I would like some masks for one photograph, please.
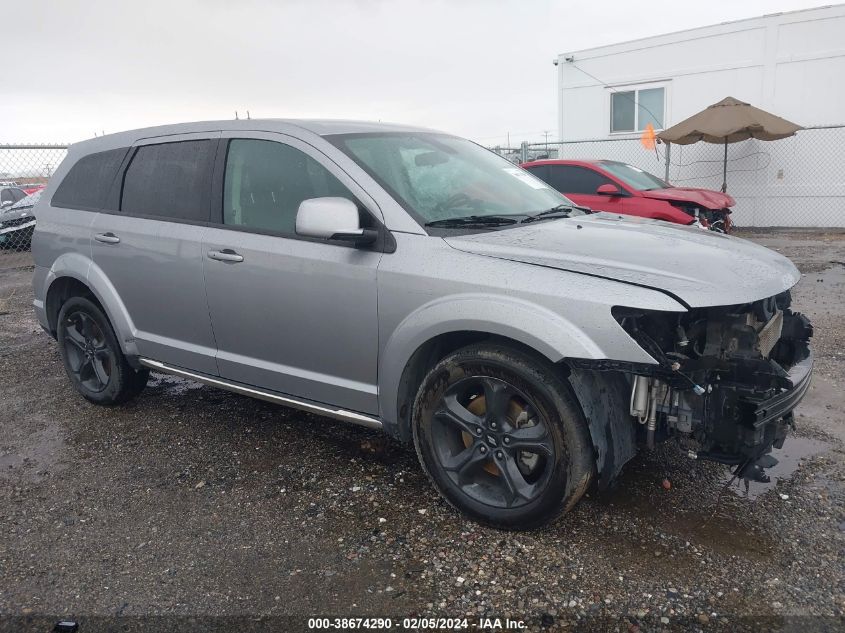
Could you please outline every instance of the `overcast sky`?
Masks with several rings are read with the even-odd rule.
[[[527,139],[541,140],[546,129],[556,136],[556,75],[552,61],[558,53],[720,22],[824,4],[818,0],[646,0],[630,1],[490,0],[145,0],[138,2],[87,0],[0,0],[4,24],[0,43],[4,78],[0,101],[0,142],[72,142],[101,133],[176,121],[234,118],[234,110],[256,117],[320,117],[396,121],[443,129],[490,145]]]

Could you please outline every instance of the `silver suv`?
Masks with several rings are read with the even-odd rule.
[[[116,405],[140,393],[151,369],[377,429],[413,444],[433,484],[450,503],[475,519],[506,528],[536,527],[572,507],[591,485],[607,486],[638,449],[672,437],[692,456],[731,464],[740,476],[760,480],[793,420],[791,412],[808,388],[812,364],[809,321],[791,310],[789,289],[800,279],[795,266],[777,253],[739,239],[656,221],[589,213],[520,168],[467,140],[420,128],[355,122],[254,120],[173,125],[106,136],[73,145],[35,209],[35,309],[42,327],[56,338],[69,377],[80,394],[95,404]]]

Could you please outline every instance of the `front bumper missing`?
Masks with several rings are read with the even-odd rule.
[[[752,425],[757,428],[778,420],[788,415],[798,405],[805,395],[811,383],[814,361],[811,351],[807,358],[795,364],[788,372],[788,380],[792,383],[792,387],[780,393],[762,401],[752,402],[755,406]]]
[[[814,358],[810,352],[807,357],[793,365],[787,373],[785,382],[789,383],[777,393],[764,397],[745,387],[735,384],[722,384],[709,396],[709,410],[715,414],[707,424],[705,444],[709,449],[695,452],[695,457],[730,464],[745,464],[763,473],[761,468],[756,467],[757,461],[773,448],[782,448],[789,429],[793,424],[792,412],[804,397],[811,383]],[[761,480],[759,475],[755,475],[751,478]]]

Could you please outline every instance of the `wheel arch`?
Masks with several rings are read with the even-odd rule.
[[[624,466],[637,452],[636,426],[628,414],[627,404],[630,384],[623,373],[616,371],[596,371],[570,367],[564,359],[555,364],[567,379],[577,402],[587,422],[597,476],[594,483],[601,489],[606,489],[616,478]],[[500,343],[535,356],[541,356],[538,351],[514,339],[479,331],[457,331],[440,335],[423,343],[411,356],[403,369],[397,388],[395,423],[385,426],[385,430],[404,442],[412,439],[411,418],[413,403],[420,385],[426,374],[444,357],[462,347],[483,341]]]
[[[78,296],[86,297],[103,309],[101,302],[86,284],[75,276],[65,275],[56,278],[51,282],[47,290],[45,301],[45,308],[50,334],[55,338],[57,334],[58,316],[62,306],[68,299]]]
[[[49,332],[55,338],[59,311],[63,303],[72,296],[87,296],[98,304],[108,318],[123,353],[132,364],[137,356],[137,349],[135,343],[135,329],[127,311],[117,292],[102,270],[89,259],[77,253],[69,253],[57,260],[51,268],[44,282],[44,311]]]
[[[404,319],[394,331],[383,350],[379,365],[380,416],[387,432],[403,441],[411,439],[410,410],[419,385],[428,369],[447,354],[463,346],[486,339],[495,339],[523,349],[555,363],[567,357],[586,358],[602,358],[602,352],[583,332],[565,319],[540,306],[514,298],[462,295],[432,302],[423,306]]]

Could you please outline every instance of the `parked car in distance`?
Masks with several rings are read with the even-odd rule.
[[[682,224],[696,224],[718,232],[729,233],[731,229],[731,208],[735,203],[732,197],[724,193],[707,189],[676,187],[649,173],[629,164],[608,160],[561,160],[552,159],[528,162],[520,165],[577,203],[595,210],[657,219]]]
[[[33,212],[33,208],[40,198],[41,194],[40,190],[23,198],[6,209],[0,211],[0,248],[11,248],[17,250],[29,250],[31,243],[31,239],[36,221]]]
[[[44,189],[46,185],[42,183],[31,183],[27,184],[23,184],[19,187],[28,195],[30,195]]]
[[[788,259],[759,245],[684,226],[605,213],[585,214],[541,180],[473,142],[417,127],[342,121],[247,120],[181,124],[108,135],[73,145],[39,200],[33,242],[35,311],[40,325],[57,340],[67,376],[79,394],[95,404],[116,406],[139,394],[153,370],[377,429],[414,445],[423,468],[444,498],[472,518],[506,529],[541,525],[572,507],[593,484],[608,486],[640,447],[673,438],[693,457],[731,463],[739,476],[762,479],[772,446],[781,446],[812,375],[811,324],[790,308],[790,289],[801,276]]]
[[[6,209],[27,196],[27,194],[20,188],[16,186],[0,186],[0,209]]]

